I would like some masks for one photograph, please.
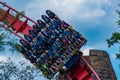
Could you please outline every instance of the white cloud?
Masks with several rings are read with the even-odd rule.
[[[92,9],[94,10],[89,10],[82,13],[80,14],[82,15],[78,15],[78,18],[84,20],[88,19],[92,19],[93,20],[95,18],[99,18],[104,16],[105,14],[106,16],[106,12],[104,10],[100,9]]]
[[[7,57],[0,55],[0,61],[6,61],[7,59]]]
[[[42,12],[45,12],[45,10],[49,9],[53,11],[59,15],[62,19],[69,21],[72,17],[74,18],[87,19],[103,17],[106,13],[106,11],[102,8],[105,6],[110,6],[111,2],[110,0],[91,0],[93,1],[87,0],[61,0],[63,1],[59,0],[33,0],[35,1],[31,1],[31,3],[27,6],[26,11],[27,15],[30,16],[34,16],[33,18],[37,19],[37,18],[39,19],[41,15],[42,14],[46,14]]]
[[[83,53],[83,55],[87,56],[86,55],[88,56],[89,54],[89,50],[91,49],[95,49],[92,47],[87,47],[81,50]]]

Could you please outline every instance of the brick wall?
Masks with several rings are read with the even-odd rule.
[[[108,53],[106,51],[98,50],[90,50],[89,53],[90,53],[89,60],[90,63],[93,68],[97,73],[101,80],[117,80],[116,76],[111,63]]]

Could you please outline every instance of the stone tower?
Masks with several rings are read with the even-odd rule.
[[[96,72],[100,78],[102,80],[117,80],[115,73],[110,60],[108,53],[106,51],[98,50],[91,50],[89,51],[90,55],[89,53],[90,57],[89,55],[89,61],[91,65]]]

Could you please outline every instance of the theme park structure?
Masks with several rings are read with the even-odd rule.
[[[60,20],[58,16],[54,13],[49,10],[46,10],[47,17],[46,15],[42,15],[43,22],[42,20],[37,20],[37,22],[34,21],[23,14],[17,11],[6,4],[7,3],[0,2],[0,11],[0,22],[6,24],[5,26],[0,26],[2,27],[16,35],[16,36],[20,38],[20,53],[34,65],[35,65],[36,68],[40,69],[43,74],[46,78],[51,79],[57,72],[64,73],[67,77],[70,80],[100,80],[99,76],[97,74],[93,69],[82,55],[82,52],[78,50],[88,41],[82,36],[82,35],[73,29],[71,25],[70,25],[64,21]]]

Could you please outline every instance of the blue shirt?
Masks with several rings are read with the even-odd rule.
[[[36,39],[35,44],[37,46],[41,45],[41,43],[39,39]]]
[[[37,33],[39,33],[40,32],[42,28],[38,27],[35,28]]]
[[[70,39],[71,43],[75,42],[76,41],[72,38]]]
[[[38,34],[37,38],[40,38],[38,39],[42,41],[45,40],[45,37],[41,35],[39,36]]]
[[[26,51],[25,53],[26,59],[30,59],[29,58],[31,54],[29,51]]]
[[[46,23],[50,23],[50,19],[48,17],[44,16],[43,18]]]
[[[49,56],[47,55],[45,55],[45,59],[48,60],[49,60]]]
[[[76,32],[75,35],[76,38],[79,38],[80,36],[80,34]]]
[[[65,31],[62,29],[60,29],[59,32],[62,33]]]
[[[57,19],[53,21],[53,25],[59,27],[61,27],[61,21],[58,19]]]
[[[49,27],[50,30],[54,30],[55,26],[51,25]]]
[[[64,34],[68,36],[69,35],[71,35],[71,32],[66,30],[65,29]]]
[[[48,54],[51,56],[53,56],[54,53],[52,52],[54,51],[48,50]]]
[[[34,45],[31,46],[32,50],[37,50],[37,47]]]
[[[57,42],[56,40],[56,44],[59,46],[62,46],[63,43],[62,42],[58,40]]]
[[[58,47],[54,45],[52,45],[52,50],[55,51],[53,50],[57,51],[58,49]]]
[[[50,39],[49,42],[51,44],[52,44],[56,41],[54,39]]]
[[[31,34],[34,38],[37,37],[37,33],[33,32]]]
[[[30,42],[32,42],[32,37],[28,35],[24,35],[25,39],[29,41]]]

